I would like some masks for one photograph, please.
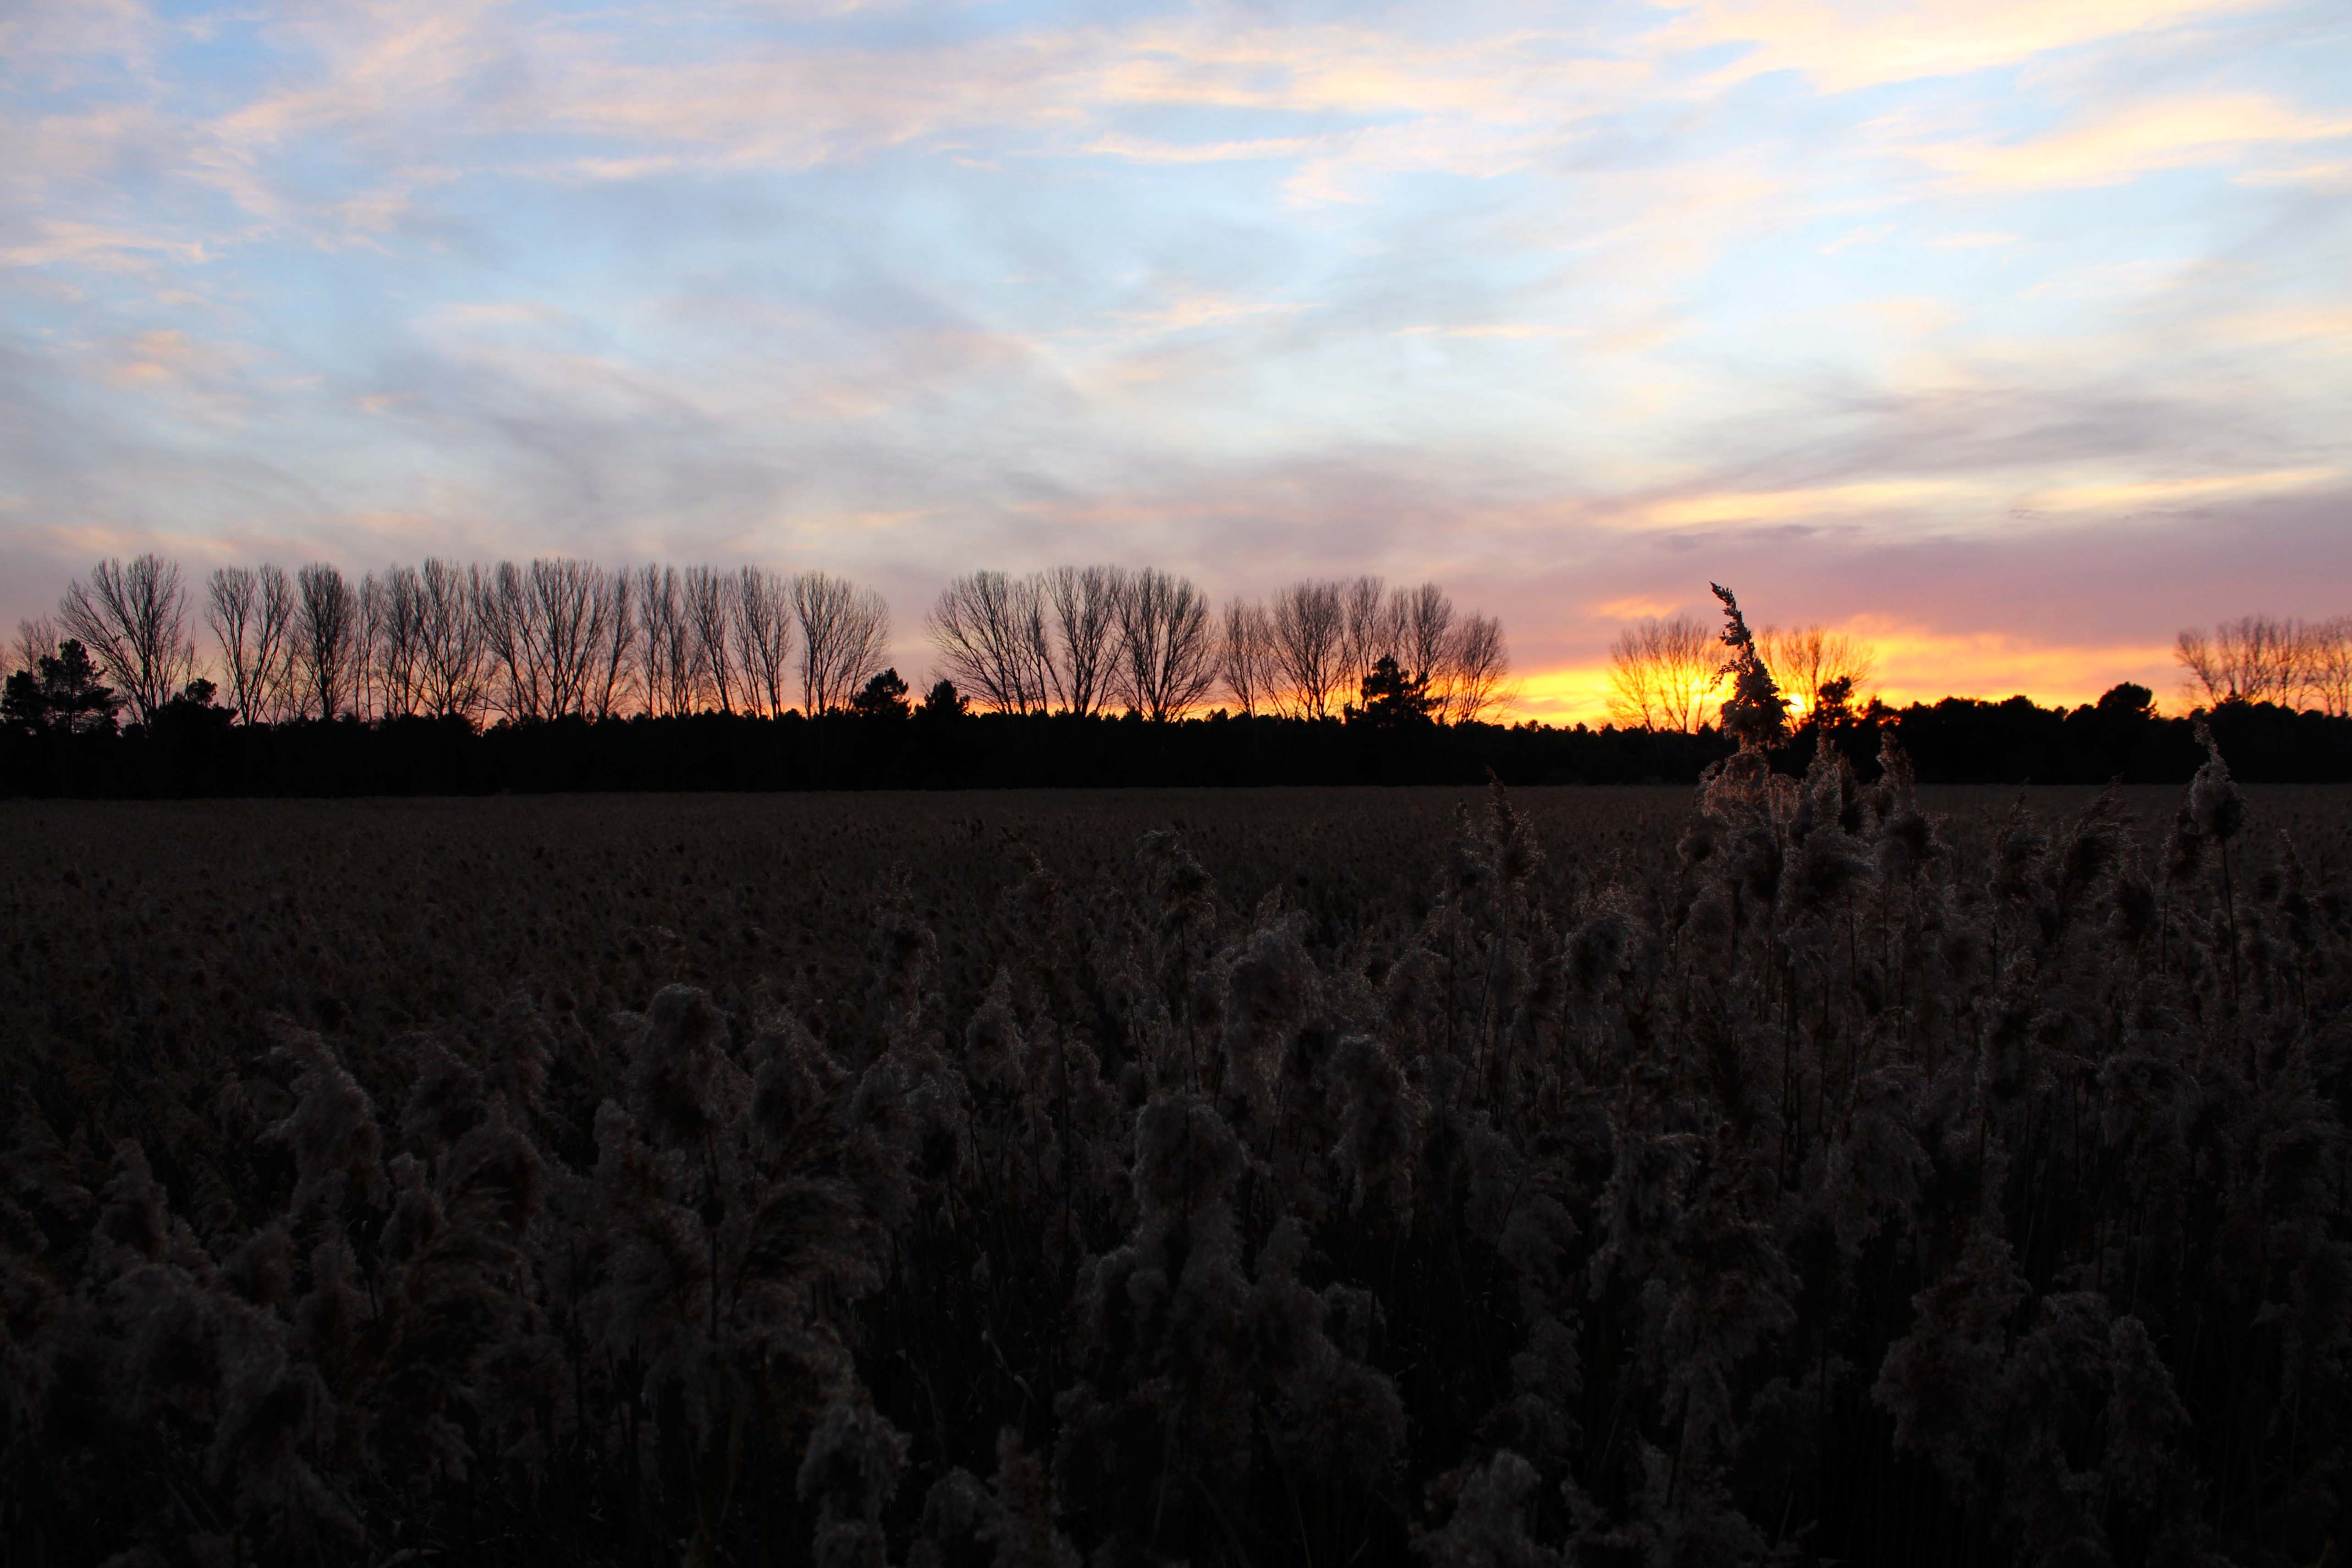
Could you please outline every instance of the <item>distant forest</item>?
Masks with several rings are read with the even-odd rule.
[[[199,609],[211,646],[200,651],[179,567],[153,555],[102,563],[62,598],[58,617],[22,624],[0,709],[0,794],[101,796],[455,795],[515,792],[1465,784],[1690,784],[1736,746],[1717,722],[1722,665],[1713,633],[1686,616],[1628,626],[1612,650],[1612,722],[1599,727],[1493,722],[1509,690],[1501,624],[1455,608],[1437,584],[1391,589],[1376,577],[1302,583],[1217,610],[1187,578],[1101,566],[956,578],[924,618],[940,678],[919,697],[883,659],[890,623],[880,596],[827,574],[656,567],[615,572],[577,560],[399,568],[353,583],[331,565],[214,571]],[[2205,756],[2189,719],[2162,716],[2149,689],[2126,683],[2074,710],[1958,698],[1898,709],[1859,695],[1872,671],[1868,647],[1816,626],[1759,636],[1786,719],[1774,765],[1801,773],[1825,744],[1873,777],[1882,731],[1895,729],[1925,783],[2180,783]],[[2339,679],[2346,626],[2251,619],[2180,637],[2180,659],[2238,777],[2253,782],[2352,782],[2352,732]]]

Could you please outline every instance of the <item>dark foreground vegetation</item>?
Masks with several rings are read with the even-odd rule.
[[[13,1563],[2314,1563],[2347,1530],[2352,1270],[2342,1134],[2352,1095],[2352,802],[2333,790],[2236,790],[2216,767],[2180,789],[1916,795],[1898,761],[1870,785],[1826,752],[1801,782],[1730,769],[1704,790],[797,796],[8,806],[0,962],[0,1552]]]
[[[1492,773],[1508,784],[1690,783],[1735,748],[1720,732],[1431,721],[1417,714],[1351,709],[1351,720],[1224,715],[1162,723],[1102,714],[965,712],[949,691],[926,703],[805,717],[706,713],[500,722],[484,731],[462,717],[239,724],[221,707],[179,699],[143,725],[79,728],[65,721],[0,727],[0,795],[83,797],[321,796],[732,790],[1058,788],[1481,784]],[[2130,685],[2074,710],[1955,698],[1808,724],[1776,763],[1799,775],[1825,743],[1874,780],[1881,734],[1899,732],[1923,782],[1961,784],[2185,783],[2204,757],[2189,720],[2157,716],[2145,689]],[[2252,783],[2352,783],[2352,721],[2263,703],[2225,702],[2208,716],[2240,775]]]

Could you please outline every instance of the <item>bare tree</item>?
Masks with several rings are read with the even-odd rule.
[[[185,626],[185,598],[178,566],[151,552],[126,563],[111,557],[93,567],[88,582],[70,584],[58,607],[61,634],[83,644],[130,704],[138,721],[146,724],[191,677],[194,650]]]
[[[46,616],[20,619],[15,648],[16,668],[24,670],[37,670],[41,659],[57,658],[59,641],[55,623]]]
[[[358,637],[359,608],[357,595],[338,568],[331,563],[314,563],[301,567],[297,575],[297,599],[294,631],[302,709],[323,720],[331,720],[349,710],[353,698],[355,645]]]
[[[658,714],[677,714],[695,711],[698,677],[690,620],[687,611],[680,575],[674,567],[647,565],[639,572],[637,598],[645,625],[645,655],[642,668],[646,711]]]
[[[2310,625],[2304,645],[2305,689],[2308,700],[2328,715],[2343,717],[2352,713],[2352,615]]]
[[[722,712],[732,713],[738,689],[731,650],[733,623],[738,610],[735,576],[707,566],[688,566],[683,578],[685,620],[696,671],[706,692]]]
[[[1620,725],[1654,731],[1696,731],[1707,721],[1711,695],[1718,681],[1715,632],[1693,617],[1680,615],[1666,620],[1652,616],[1622,630],[1611,647],[1610,711]]]
[[[748,564],[740,569],[736,624],[738,658],[748,695],[745,705],[775,717],[788,707],[787,691],[794,639],[793,584],[780,574]]]
[[[2218,628],[2218,638],[2239,669],[2241,685],[2249,701],[2292,701],[2297,684],[2301,636],[2298,623],[2257,615]]]
[[[1414,678],[1436,683],[1445,662],[1454,618],[1454,604],[1436,582],[1425,582],[1414,587],[1396,589],[1391,595],[1390,612],[1394,626],[1394,653],[1406,671]]]
[[[378,584],[374,647],[377,688],[382,713],[387,717],[408,717],[417,712],[425,688],[423,677],[427,603],[423,579],[415,566],[396,566],[388,570]]]
[[[803,711],[812,716],[842,708],[880,665],[887,646],[889,623],[887,605],[877,593],[821,572],[799,574],[792,582],[792,602],[801,630]]]
[[[1850,681],[1849,690],[1857,700],[1875,672],[1875,650],[1848,634],[1816,625],[1790,629],[1767,628],[1758,636],[1759,650],[1779,689],[1791,700],[1792,717],[1801,719],[1814,708],[1823,687],[1839,680]]]
[[[267,659],[261,647],[264,607],[258,572],[247,566],[216,568],[208,578],[205,619],[220,649],[220,668],[227,681],[228,707],[240,721],[250,724],[261,721]]]
[[[1244,715],[1254,715],[1261,705],[1271,706],[1276,659],[1275,637],[1271,616],[1260,603],[1236,600],[1226,605],[1219,657],[1219,674],[1237,707]]]
[[[944,588],[926,620],[926,635],[939,651],[941,668],[962,691],[1001,712],[1032,712],[1047,707],[1050,679],[1041,585],[1036,578],[1013,579],[1002,573],[983,571],[955,579]]]
[[[535,558],[526,574],[527,606],[545,675],[545,716],[551,717],[584,711],[604,635],[603,617],[605,612],[604,569],[592,563],[572,558]]]
[[[1340,682],[1343,692],[1351,694],[1380,658],[1396,654],[1397,630],[1392,602],[1381,577],[1368,574],[1349,580],[1341,586],[1342,618]]]
[[[2201,698],[2207,706],[2231,700],[2252,702],[2294,700],[2301,682],[2300,630],[2296,623],[2264,616],[2249,616],[2216,627],[2210,637],[2200,630],[2183,630],[2176,639],[2175,658],[2188,672],[2187,689],[2192,700]]]
[[[265,722],[277,723],[299,715],[303,703],[299,671],[298,597],[294,582],[282,567],[266,562],[257,570],[261,597],[260,626],[256,641],[257,691]]]
[[[1045,661],[1055,700],[1068,711],[1085,715],[1097,711],[1107,698],[1117,658],[1117,608],[1124,574],[1114,566],[1055,566],[1042,575],[1042,591],[1052,610],[1054,637]]]
[[[384,585],[373,572],[362,575],[355,590],[356,604],[349,683],[352,694],[349,705],[355,716],[365,721],[380,716],[376,704],[380,688],[379,654],[384,612]]]
[[[529,721],[543,717],[547,711],[548,686],[544,645],[524,572],[513,563],[501,561],[475,578],[474,613],[480,629],[489,677],[488,690],[490,704],[511,721]]]
[[[2187,672],[2184,688],[2193,698],[2201,697],[2205,705],[2216,705],[2233,694],[2230,677],[2206,632],[2189,627],[2177,634],[2174,658]]]
[[[478,718],[485,685],[483,626],[477,608],[485,593],[481,572],[437,557],[425,562],[418,579],[420,595],[417,671],[418,700],[425,711],[442,717]]]
[[[1340,583],[1304,581],[1289,585],[1276,595],[1270,615],[1274,632],[1275,668],[1280,700],[1301,715],[1318,719],[1330,715],[1334,695],[1343,691],[1342,639],[1346,621]]]
[[[1475,613],[1462,619],[1455,630],[1448,665],[1447,719],[1454,723],[1478,722],[1488,710],[1506,700],[1505,683],[1509,667],[1500,621],[1493,617]]]
[[[1206,598],[1190,580],[1149,567],[1128,575],[1118,598],[1120,659],[1118,694],[1135,710],[1155,722],[1174,719],[1201,701],[1215,680],[1215,650]]]
[[[629,687],[639,638],[636,588],[637,578],[625,568],[603,574],[600,590],[602,596],[601,639],[595,650],[595,674],[588,706],[593,716],[601,720],[615,714]]]

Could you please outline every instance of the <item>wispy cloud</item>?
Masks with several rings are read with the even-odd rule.
[[[2045,135],[2012,142],[1975,139],[1923,142],[1909,149],[1916,157],[1971,190],[2061,188],[2118,184],[2152,172],[2236,162],[2254,148],[2352,139],[2352,115],[2312,113],[2260,95],[2187,97],[2129,106]]]
[[[1742,51],[1735,61],[1714,73],[1718,81],[1738,80],[1780,70],[1801,72],[1832,94],[1992,69],[2126,36],[2277,7],[2274,0],[1920,0],[1894,5],[1853,0],[1706,0],[1682,12],[1665,32],[1666,40],[1691,48],[1730,46]]]

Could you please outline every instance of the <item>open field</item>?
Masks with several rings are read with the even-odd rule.
[[[5,1534],[25,1562],[382,1562],[412,1549],[467,1561],[935,1563],[1434,1562],[2173,1562],[2309,1563],[2347,1528],[2352,1261],[2341,1131],[2352,1106],[2352,787],[2247,787],[2242,826],[2217,780],[2179,826],[2179,789],[1866,788],[1825,765],[1800,788],[1321,790],[0,805],[1,1304]]]
[[[958,1005],[971,1005],[1018,936],[995,918],[1003,893],[1040,860],[1057,879],[1081,887],[1128,879],[1142,834],[1174,828],[1214,883],[1226,921],[1244,920],[1273,890],[1314,919],[1319,945],[1423,916],[1462,805],[1483,806],[1481,791],[1456,788],[494,797],[488,799],[146,803],[0,802],[0,902],[11,931],[0,982],[10,1037],[96,1044],[186,1008],[212,1041],[251,1037],[269,1010],[375,1043],[431,1019],[489,1016],[515,987],[566,992],[588,1016],[643,1006],[660,984],[681,980],[737,1001],[763,982],[802,1008],[835,1006],[858,990],[862,931],[895,873],[941,943],[937,981]],[[1573,909],[1598,876],[1671,881],[1695,797],[1685,787],[1520,788],[1509,799],[1545,854],[1532,888],[1556,912]],[[2330,880],[2352,869],[2352,786],[2248,786],[2257,831],[2285,830]],[[1982,850],[1990,822],[2021,799],[2038,817],[2070,819],[2099,795],[2089,787],[1922,786],[1920,805],[1952,826],[1959,851]],[[2142,837],[2161,837],[2181,798],[2179,788],[2135,785],[2118,795]]]

